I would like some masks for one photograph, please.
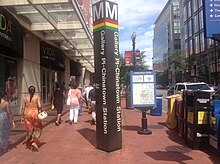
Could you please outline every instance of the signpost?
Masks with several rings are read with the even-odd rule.
[[[97,2],[93,6],[93,22],[94,44],[95,73],[96,93],[96,112],[97,122],[96,126],[97,148],[108,152],[116,150],[122,148],[122,133],[121,116],[120,93],[120,81],[119,54],[119,49],[118,16],[118,8],[117,4],[106,0]]]
[[[131,107],[134,107],[142,111],[142,129],[137,132],[140,134],[151,134],[152,132],[147,128],[147,124],[146,111],[151,109],[152,108],[156,108],[157,103],[156,102],[156,74],[154,70],[150,70],[146,71],[132,71],[130,72],[131,92],[132,96],[131,97]]]
[[[205,24],[204,22],[205,28],[205,37],[207,38],[211,38],[215,39],[220,40],[220,8],[220,0],[205,0],[203,1],[204,11],[204,16]]]

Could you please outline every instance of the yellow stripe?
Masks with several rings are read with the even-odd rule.
[[[93,26],[93,29],[95,29],[99,28],[103,26],[107,26],[115,28],[118,28],[118,25],[112,23],[106,22],[104,22]]]
[[[103,26],[105,26],[105,22],[98,24],[94,26],[93,25],[93,29],[99,28]]]
[[[106,22],[106,25],[110,27],[117,28],[118,28],[118,25],[112,23]]]

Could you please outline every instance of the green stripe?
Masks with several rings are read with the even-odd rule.
[[[118,31],[118,28],[116,28],[108,26],[104,26],[97,28],[93,30],[93,32],[102,31],[100,30],[106,29],[114,31]]]
[[[117,28],[106,26],[106,30],[107,29],[114,31],[118,31],[118,28]]]
[[[105,26],[104,26],[97,28],[92,31],[94,32],[100,31],[105,28]]]

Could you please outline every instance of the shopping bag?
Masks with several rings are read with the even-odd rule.
[[[52,110],[56,109],[55,108],[54,104],[52,104],[51,107]]]
[[[70,105],[70,96],[68,96],[66,103],[67,101],[67,105]]]
[[[43,112],[39,112],[38,117],[39,120],[41,120],[45,119],[48,115],[46,111],[41,111]]]

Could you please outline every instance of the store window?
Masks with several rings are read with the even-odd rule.
[[[11,106],[17,106],[17,61],[13,59],[5,58],[5,57],[0,55],[0,88],[1,90],[5,90],[7,94],[7,98]]]
[[[41,71],[42,78],[41,82],[42,80],[42,99],[43,103],[50,103],[51,99],[51,95],[50,80],[51,82],[49,74],[49,70],[45,70],[47,69]]]
[[[57,83],[61,84],[62,74],[62,73],[52,70],[46,69],[42,69],[41,71],[42,93],[42,100],[43,104],[46,104],[51,103],[52,97],[55,90],[56,89],[56,85]]]

